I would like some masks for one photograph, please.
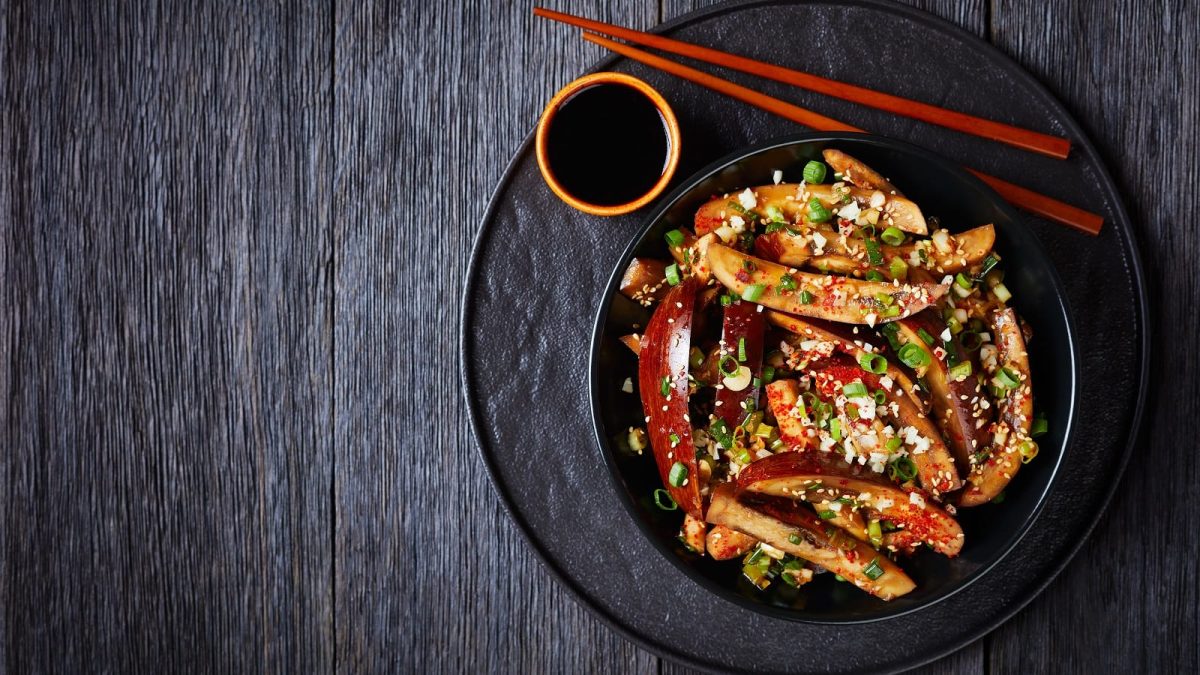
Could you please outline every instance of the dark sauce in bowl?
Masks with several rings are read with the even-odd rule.
[[[583,89],[561,103],[549,125],[546,144],[550,170],[563,189],[577,199],[598,206],[615,206],[629,203],[648,193],[658,182],[666,169],[671,148],[667,126],[657,107],[647,96],[629,86],[617,83],[601,83]]]

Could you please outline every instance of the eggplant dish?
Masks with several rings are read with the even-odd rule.
[[[696,211],[693,227],[667,231],[662,258],[634,258],[621,281],[621,293],[653,311],[644,329],[621,338],[639,357],[637,385],[646,426],[630,429],[625,445],[634,452],[652,451],[663,486],[651,495],[658,508],[682,513],[680,540],[696,555],[728,560],[760,589],[777,582],[800,587],[818,574],[830,573],[885,601],[902,596],[916,587],[904,570],[904,560],[920,546],[953,558],[966,544],[956,510],[1002,501],[1007,483],[1039,452],[1035,438],[1046,431],[1046,420],[1035,416],[1026,344],[1031,331],[1010,306],[990,223],[952,235],[874,170],[838,150],[825,150],[823,162],[807,162],[801,182],[750,187],[711,199]],[[631,377],[624,391],[635,392]]]

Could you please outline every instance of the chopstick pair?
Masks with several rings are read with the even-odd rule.
[[[671,39],[541,8],[534,8],[535,15],[712,63],[719,66],[728,67],[950,128],[1058,158],[1066,158],[1070,145],[1067,140],[987,120],[750,59]],[[583,38],[624,56],[664,71],[816,130],[860,132],[864,130],[712,75],[636,48],[585,32]],[[964,167],[1011,203],[1033,213],[1093,235],[1098,234],[1104,220],[1100,216],[968,167]]]

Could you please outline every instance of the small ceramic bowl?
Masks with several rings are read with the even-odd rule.
[[[675,173],[680,157],[680,129],[672,109],[660,94],[644,81],[628,75],[612,72],[599,72],[576,79],[557,92],[547,105],[539,121],[536,132],[536,158],[543,178],[554,193],[566,203],[576,209],[593,215],[606,216],[620,215],[632,212],[646,205],[661,194]],[[616,84],[632,88],[649,99],[661,116],[667,133],[667,155],[661,177],[648,191],[635,199],[626,203],[611,205],[601,205],[589,203],[570,193],[555,176],[550,166],[548,140],[551,123],[562,105],[574,95],[588,88],[602,84]]]

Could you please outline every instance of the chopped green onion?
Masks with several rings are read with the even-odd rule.
[[[730,355],[726,354],[721,357],[718,364],[720,372],[727,376],[733,376],[737,374],[740,368],[737,361]],[[726,367],[728,363],[730,367]]]
[[[788,225],[784,222],[778,221],[772,221],[767,224],[764,230],[764,234],[771,234],[778,231],[785,229]]]
[[[887,361],[883,356],[876,354],[863,353],[858,359],[860,367],[867,372],[874,374],[881,374],[887,371]]]
[[[669,439],[673,446],[677,444],[681,441],[678,435],[674,433],[670,433]]]
[[[762,295],[765,288],[763,284],[753,284],[746,287],[742,294],[742,299],[752,302],[756,302]]]
[[[757,388],[762,385],[762,380],[758,377],[754,377],[751,382],[751,387]]]
[[[678,487],[682,487],[686,481],[688,476],[688,468],[681,462],[677,461],[672,466],[669,472],[668,481],[671,486]]]
[[[871,580],[875,580],[884,574],[884,570],[878,563],[878,557],[876,557],[863,569],[863,573]]]
[[[887,293],[877,293],[874,297],[877,303],[884,307],[890,306],[894,301],[893,296]]]
[[[723,307],[727,307],[732,305],[734,299],[732,295],[726,294],[722,294],[720,297],[720,302]]]
[[[679,268],[677,263],[673,263],[665,268],[665,273],[666,279],[670,285],[674,286],[680,284],[681,278]]]
[[[994,254],[989,254],[985,259],[979,272],[975,278],[976,282],[982,282],[985,278],[999,262],[998,258]]]
[[[881,233],[880,238],[883,242],[892,246],[897,246],[903,244],[905,234],[898,228],[893,226],[889,226]]]
[[[839,419],[832,419],[830,422],[830,434],[834,441],[841,441],[842,437],[840,423]]]
[[[982,336],[978,332],[970,331],[964,331],[960,336],[960,342],[964,349],[970,352],[973,352],[977,350],[982,346],[983,342]]]
[[[676,503],[670,495],[665,489],[660,488],[653,491],[653,496],[654,502],[659,509],[667,511],[672,511],[677,510],[678,507]]]
[[[881,273],[876,270],[872,269],[867,272],[865,276],[867,281],[877,282],[881,282],[886,281],[885,277]]]
[[[754,564],[763,556],[763,552],[760,546],[756,546],[754,550],[746,557],[744,563],[750,565]]]
[[[669,246],[674,247],[680,246],[685,240],[684,234],[678,229],[673,229],[664,234],[665,238]]]
[[[895,305],[884,308],[881,312],[880,315],[885,318],[897,317],[901,314],[901,309],[899,305]]]
[[[952,335],[958,335],[963,329],[961,322],[955,317],[951,316],[946,319],[946,325]]]
[[[899,257],[893,257],[889,264],[889,274],[895,279],[906,279],[908,272],[908,265]]]
[[[995,504],[1000,504],[1004,502],[1006,498],[1006,492],[1002,491],[992,499],[990,503]]]
[[[963,381],[972,374],[972,365],[970,360],[964,360],[949,369],[948,374],[951,380],[956,381]]]
[[[828,520],[836,517],[837,515],[835,511],[829,510],[823,510],[818,512],[818,516],[822,519]]]
[[[793,291],[798,287],[795,278],[789,274],[785,274],[780,277],[778,285],[778,289],[784,291]]]
[[[934,345],[934,340],[933,336],[928,333],[924,328],[919,328],[917,332],[920,338],[928,345]]]
[[[954,347],[954,343],[951,341],[943,341],[942,347],[946,354],[944,359],[948,366],[953,366],[959,362],[958,351]]]
[[[878,519],[873,519],[869,521],[867,530],[869,539],[872,546],[877,547],[881,546],[883,542],[882,535],[882,528]]]
[[[1008,288],[1002,283],[998,283],[991,289],[999,301],[1006,303],[1011,299],[1012,295]]]
[[[814,298],[813,294],[806,290],[805,290],[800,293],[798,298],[801,304],[810,304],[813,302]]]
[[[1019,386],[1020,382],[1016,373],[1006,367],[1002,367],[997,372],[993,380],[993,384],[1004,389],[1013,389]]]
[[[825,164],[817,161],[808,161],[803,170],[803,177],[805,182],[811,184],[820,184],[826,179],[827,171]]]
[[[732,436],[725,421],[718,418],[713,421],[709,428],[709,432],[722,448],[727,449],[732,449],[734,444]]]
[[[900,447],[902,442],[899,437],[893,437],[886,442],[885,447],[889,452],[893,452],[897,451]]]
[[[738,344],[738,362],[744,362],[747,360],[746,345],[744,337],[739,337]]]
[[[913,480],[917,474],[917,469],[914,462],[908,457],[899,457],[889,465],[889,475],[894,479],[898,479],[902,482],[907,482]]]
[[[1017,447],[1021,455],[1023,464],[1028,464],[1038,455],[1039,447],[1035,441],[1029,440],[1025,440]]]
[[[901,347],[898,337],[899,329],[897,325],[891,323],[883,325],[880,329],[880,331],[888,341],[893,350],[899,350]]]
[[[861,382],[856,381],[843,385],[843,392],[847,398],[865,397],[868,395],[868,391],[865,385]]]
[[[1039,414],[1032,423],[1030,435],[1035,438],[1045,434],[1048,430],[1048,423],[1043,414]]]
[[[774,380],[775,372],[775,368],[769,365],[763,367],[762,372],[762,381],[769,384]]]
[[[883,405],[886,403],[887,399],[885,392],[881,389],[875,391],[873,396],[874,400],[877,405]]]
[[[962,272],[958,272],[955,277],[955,283],[960,287],[966,290],[969,290],[973,288],[973,281],[967,277]]]
[[[930,361],[930,357],[927,351],[914,343],[906,343],[898,351],[897,355],[901,362],[911,368],[919,368],[928,365]]]
[[[671,386],[670,377],[664,376],[660,383],[660,391],[662,396],[665,397],[669,395],[671,390]]]
[[[878,243],[872,239],[869,239],[864,242],[868,255],[868,260],[871,265],[881,265],[883,261],[882,254]]]
[[[853,419],[857,419],[859,416],[859,408],[856,404],[852,403],[846,403],[846,411],[848,416]]]
[[[824,222],[829,220],[832,216],[831,211],[822,205],[820,201],[816,198],[811,198],[808,204],[808,210],[809,220],[813,222]]]

